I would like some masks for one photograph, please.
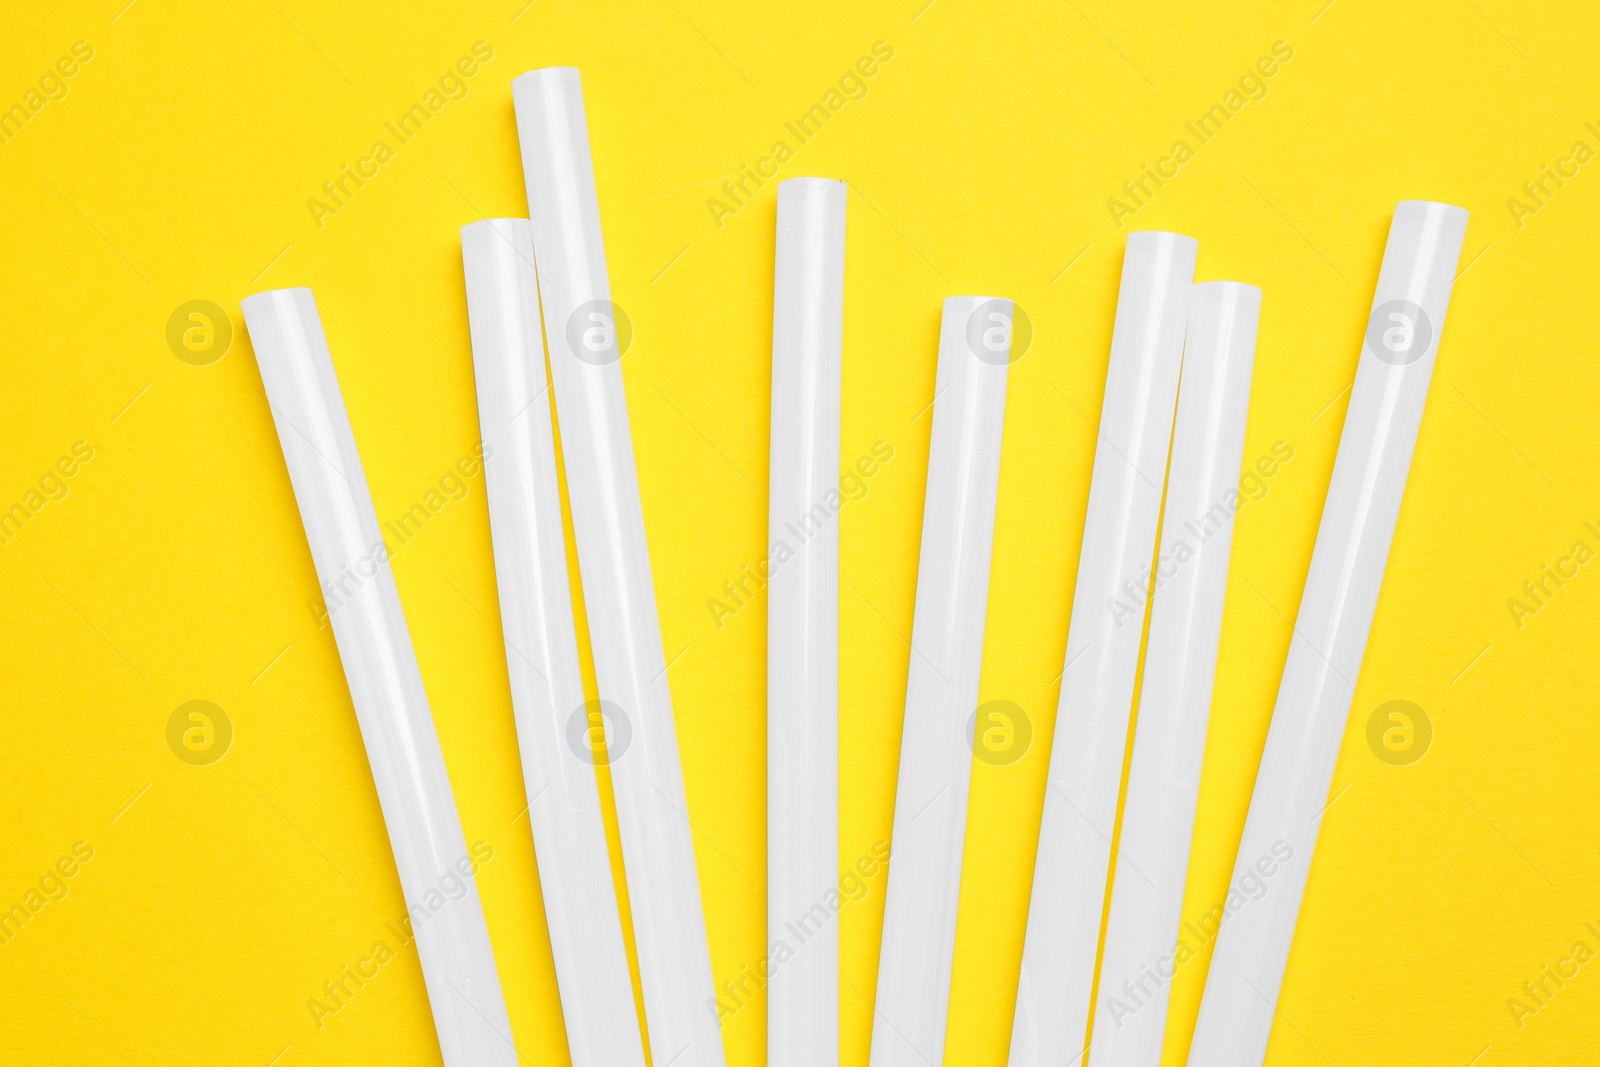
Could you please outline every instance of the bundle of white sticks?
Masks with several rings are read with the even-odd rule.
[[[659,1067],[722,1067],[718,1009],[652,580],[620,364],[632,326],[612,302],[578,71],[551,67],[517,77],[513,93],[531,219],[484,219],[461,232],[494,551],[517,733],[566,1030],[576,1067],[643,1067],[645,1056],[597,791],[598,752],[631,749],[611,769],[652,1060]],[[1064,666],[1011,1044],[1010,1067],[1143,1067],[1160,1059],[1221,626],[1261,298],[1255,286],[1194,280],[1197,241],[1174,233],[1135,232],[1127,242]],[[1191,1067],[1245,1067],[1262,1063],[1341,736],[1374,614],[1464,237],[1467,212],[1446,204],[1407,200],[1396,207],[1320,527],[1236,864],[1236,885],[1272,877],[1272,891],[1228,913],[1218,936],[1189,1060]],[[830,513],[770,576],[768,616],[768,934],[768,1050],[772,1067],[838,1067],[838,531],[840,409],[847,187],[843,181],[796,177],[779,185],[775,266],[769,518],[773,529],[822,505]],[[873,1067],[929,1067],[943,1057],[975,731],[1008,370],[1025,348],[1010,299],[957,295],[943,304],[910,662],[871,1053]],[[379,526],[312,293],[288,288],[249,296],[242,306],[320,581],[358,573],[357,592],[332,621],[405,895],[418,900],[468,852]],[[519,1062],[476,888],[414,931],[440,1046],[448,1067],[512,1067]],[[552,386],[600,700],[586,704],[579,668],[550,400]],[[1148,639],[1125,793],[1123,771],[1146,615]],[[797,946],[786,927],[821,906],[826,914]]]

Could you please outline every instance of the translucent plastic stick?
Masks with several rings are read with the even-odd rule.
[[[1235,513],[1241,503],[1238,489],[1261,297],[1259,288],[1221,280],[1195,285],[1191,299],[1142,684],[1091,1037],[1090,1067],[1147,1067],[1160,1061],[1170,986],[1180,960],[1177,943],[1221,629]]]
[[[954,296],[944,302],[909,668],[870,1059],[871,1067],[926,1067],[943,1061],[973,747],[973,718],[977,708],[1013,314],[1012,300]]]
[[[1172,233],[1137,232],[1127,240],[1058,707],[1009,1057],[1010,1067],[1076,1064],[1084,1047],[1122,771],[1175,404],[1197,246],[1193,239]]]
[[[1377,604],[1462,247],[1468,213],[1459,207],[1426,201],[1404,201],[1395,210],[1329,488],[1234,871],[1234,887],[1247,877],[1260,880],[1271,866],[1270,891],[1224,917],[1211,965],[1189,1060],[1190,1067],[1259,1067],[1264,1059],[1320,823]]]
[[[408,908],[439,1043],[446,1067],[515,1067],[518,1060],[475,882],[477,859],[468,851],[383,538],[311,290],[299,288],[264,292],[245,298],[242,308],[320,583],[330,594],[330,618]],[[446,899],[443,886],[466,885],[460,899]]]
[[[528,809],[569,1048],[574,1067],[644,1067],[644,1053],[599,800],[589,711],[585,704],[571,598],[530,223],[525,219],[490,219],[463,227],[462,242],[467,300],[503,632]]]
[[[656,605],[620,361],[629,335],[628,319],[612,304],[579,73],[571,68],[549,68],[522,74],[512,84],[564,462],[600,698],[614,735],[629,731],[630,745],[613,759],[611,768],[653,1062],[661,1067],[721,1067],[724,1059],[695,855]]]
[[[842,328],[846,189],[842,181],[798,177],[779,184],[774,304],[769,510],[769,544],[781,542],[794,553],[775,562],[768,584],[768,801],[767,944],[788,946],[793,956],[771,961],[768,988],[768,1067],[837,1067],[839,1056],[839,928],[826,902],[838,892],[838,529]],[[817,923],[817,905],[829,916]]]

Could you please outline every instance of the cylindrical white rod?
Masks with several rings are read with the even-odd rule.
[[[1198,242],[1186,236],[1152,231],[1130,234],[1125,253],[1058,706],[1009,1057],[1010,1067],[1075,1063],[1086,1036],[1115,819],[1173,419]]]
[[[573,68],[547,68],[522,74],[512,84],[562,447],[599,693],[631,735],[630,747],[613,761],[611,770],[640,967],[652,1061],[665,1067],[721,1067],[724,1059],[704,916],[656,605],[620,362],[628,327],[611,299],[579,73]]]
[[[531,224],[515,218],[482,220],[462,228],[464,272],[503,632],[528,809],[569,1048],[574,1067],[643,1067],[645,1060],[602,817],[579,661],[556,465]]]
[[[447,1067],[515,1066],[518,1060],[476,885],[469,876],[478,863],[468,850],[382,535],[311,290],[297,287],[247,296],[242,308],[319,580],[328,596],[334,635],[359,724],[409,913],[440,1047]],[[442,888],[460,883],[467,887],[459,899],[445,899]]]
[[[977,708],[1013,314],[1012,300],[952,296],[943,305],[929,461],[887,891],[870,1057],[871,1067],[926,1067],[943,1061],[973,747],[973,718]]]
[[[1223,614],[1234,517],[1240,503],[1238,488],[1261,297],[1255,286],[1220,281],[1196,285],[1191,295],[1149,634],[1091,1038],[1090,1067],[1149,1067],[1160,1060],[1171,981],[1181,957],[1177,948],[1183,898]]]
[[[1188,1062],[1191,1067],[1250,1067],[1263,1062],[1319,827],[1377,603],[1464,238],[1468,213],[1460,207],[1425,201],[1403,201],[1396,206],[1326,501],[1234,870],[1233,887],[1246,878],[1263,881],[1265,865],[1273,866],[1268,891],[1226,915],[1217,941]]]
[[[775,545],[768,588],[768,799],[767,944],[774,953],[768,985],[768,1064],[772,1067],[837,1067],[839,1060],[839,934],[836,910],[838,887],[838,535],[842,326],[846,197],[844,181],[800,177],[779,183],[775,264],[768,544]],[[793,954],[776,958],[780,944]]]

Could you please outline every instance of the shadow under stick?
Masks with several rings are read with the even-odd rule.
[[[1262,876],[1256,864],[1274,864],[1268,891],[1225,916],[1211,964],[1189,1060],[1190,1067],[1251,1067],[1263,1062],[1320,823],[1372,623],[1436,357],[1468,218],[1465,209],[1427,201],[1404,201],[1396,206],[1326,501],[1233,874],[1233,886]]]

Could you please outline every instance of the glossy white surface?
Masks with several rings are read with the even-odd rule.
[[[943,1060],[973,746],[973,718],[977,707],[1009,358],[1012,301],[976,297],[952,297],[943,306],[917,588],[870,1059],[871,1067],[925,1067]]]
[[[779,183],[775,264],[768,545],[784,544],[794,555],[779,562],[774,550],[768,586],[767,945],[786,945],[794,955],[779,962],[775,952],[767,988],[767,1061],[770,1067],[837,1067],[839,1060],[839,934],[837,913],[827,905],[838,894],[838,538],[841,372],[846,186],[842,181],[800,177]]]
[[[1195,284],[1191,298],[1156,571],[1156,581],[1115,870],[1091,1036],[1089,1067],[1147,1067],[1160,1061],[1171,983],[1180,960],[1177,945],[1225,598],[1261,298],[1258,288],[1231,281]]]
[[[1407,200],[1396,207],[1324,509],[1233,876],[1234,888],[1245,878],[1261,879],[1263,862],[1273,867],[1267,891],[1226,916],[1216,945],[1188,1062],[1191,1067],[1251,1067],[1263,1062],[1320,823],[1378,599],[1463,242],[1468,212],[1447,204]]]
[[[319,580],[327,598],[334,635],[365,746],[412,925],[440,1047],[447,1067],[515,1067],[518,1061],[475,881],[476,861],[465,840],[385,546],[312,292],[298,288],[261,292],[243,299],[242,308]],[[444,893],[459,882],[466,887],[457,900]]]
[[[620,362],[628,329],[611,299],[579,74],[573,68],[547,68],[523,74],[513,80],[513,96],[535,245],[535,258],[585,605],[600,698],[611,705],[614,737],[629,732],[629,747],[612,758],[611,769],[653,1062],[664,1067],[722,1067],[724,1057],[694,850],[657,611]]]
[[[572,606],[530,223],[525,219],[491,219],[462,228],[463,262],[503,634],[532,835],[570,1054],[575,1067],[642,1067],[645,1061],[599,799],[589,713],[585,705]]]
[[[1086,1036],[1111,849],[1145,610],[1135,585],[1147,576],[1154,554],[1197,246],[1192,237],[1153,231],[1130,234],[1125,254],[1071,617],[1032,889],[1009,1059],[1010,1067],[1076,1063]]]

